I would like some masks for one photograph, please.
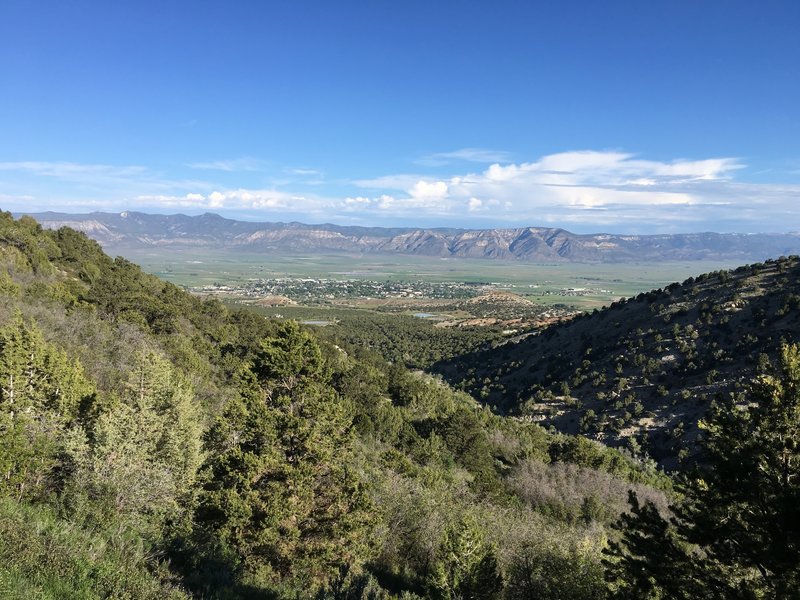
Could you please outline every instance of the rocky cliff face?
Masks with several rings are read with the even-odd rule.
[[[260,223],[231,220],[209,213],[198,216],[174,215],[152,215],[134,212],[76,215],[53,213],[32,214],[46,228],[68,226],[84,232],[107,247],[138,246],[211,246],[252,251],[293,252],[326,251],[332,252],[393,253],[440,257],[462,257],[551,262],[567,261],[582,262],[614,262],[718,259],[752,261],[800,253],[800,234],[724,234],[710,233],[640,236],[604,234],[578,235],[562,229],[534,227],[484,230],[371,228],[293,223]]]

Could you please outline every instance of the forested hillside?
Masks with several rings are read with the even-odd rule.
[[[749,382],[776,360],[780,344],[800,341],[800,260],[796,257],[785,257],[728,271],[710,273],[612,304],[608,309],[588,313],[520,341],[463,356],[437,367],[450,381],[503,412],[520,415],[563,432],[583,434],[606,443],[627,446],[637,453],[643,449],[673,468],[677,459],[689,458],[697,449],[698,423],[715,398],[739,397]]]
[[[108,258],[96,243],[70,229],[43,231],[33,219],[0,215],[0,590],[4,598],[260,598],[405,599],[790,598],[800,593],[800,554],[796,543],[800,489],[800,349],[776,338],[794,339],[796,296],[786,294],[797,277],[797,260],[787,259],[673,286],[550,330],[513,349],[558,338],[573,330],[599,336],[565,345],[548,362],[553,386],[558,368],[571,369],[569,348],[580,350],[580,377],[617,359],[600,324],[632,333],[625,340],[672,344],[700,369],[716,368],[726,380],[739,368],[739,394],[724,395],[706,412],[703,462],[672,479],[653,464],[585,438],[547,431],[527,418],[502,417],[432,375],[406,369],[399,352],[391,363],[354,337],[327,340],[291,321],[275,321],[191,295],[124,260]],[[696,331],[696,319],[719,328],[727,315],[732,339],[724,348]],[[739,291],[738,305],[722,303],[729,279]],[[666,319],[679,326],[670,341],[657,331]],[[753,358],[762,374],[741,377]],[[738,348],[748,359],[726,363]],[[367,336],[392,346],[392,336]],[[623,375],[639,363],[621,361]]]
[[[43,231],[34,220],[1,214],[0,223],[0,466],[4,475],[0,487],[0,587],[5,597],[82,598],[229,598],[550,597],[595,598],[605,593],[601,555],[631,488],[665,509],[673,483],[652,468],[583,438],[549,434],[536,425],[496,416],[465,394],[353,344],[334,345],[291,322],[275,322],[191,295],[142,271],[128,261],[106,257],[96,243],[69,229]]]

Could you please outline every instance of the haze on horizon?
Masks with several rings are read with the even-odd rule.
[[[237,219],[386,226],[510,227],[555,225],[578,233],[775,232],[800,231],[800,37],[800,3],[788,0],[630,3],[625,1],[544,3],[493,2],[381,3],[301,1],[291,3],[153,2],[11,2],[0,5],[0,208],[17,212],[121,210],[196,214],[209,211]]]

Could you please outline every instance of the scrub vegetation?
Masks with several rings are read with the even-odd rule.
[[[352,324],[342,335],[196,296],[143,271],[126,259],[108,257],[95,242],[68,228],[44,232],[33,219],[0,213],[0,592],[7,598],[545,598],[790,597],[797,593],[797,504],[798,350],[786,342],[735,395],[724,397],[703,415],[704,459],[692,470],[670,477],[644,456],[543,427],[524,416],[502,416],[463,391],[452,389],[441,377],[416,369],[499,340],[455,328],[437,351],[422,351],[426,338],[403,339],[385,323]]]

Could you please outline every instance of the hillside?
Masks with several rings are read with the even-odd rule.
[[[42,213],[33,215],[44,227],[54,229],[65,226],[82,231],[108,248],[119,249],[127,247],[211,247],[222,249],[285,253],[306,252],[391,253],[436,257],[501,259],[543,262],[647,262],[689,260],[735,260],[741,263],[800,252],[800,234],[729,234],[707,233],[654,235],[575,234],[559,228],[532,227],[472,230],[360,227],[325,224],[309,225],[298,223],[265,223],[238,221],[207,213],[199,216],[173,215],[156,215],[127,211],[120,213],[96,213],[84,214]]]
[[[0,560],[0,591],[7,598],[394,599],[522,599],[790,598],[800,591],[797,503],[800,468],[800,346],[785,344],[774,354],[776,338],[796,339],[798,258],[783,259],[675,284],[567,323],[448,367],[486,371],[479,394],[497,397],[527,359],[527,377],[546,371],[521,419],[498,416],[435,376],[405,368],[406,356],[426,341],[407,337],[387,319],[360,338],[355,322],[346,339],[326,339],[292,321],[269,319],[191,295],[120,258],[111,260],[96,243],[71,229],[44,230],[33,220],[0,213]],[[706,392],[738,391],[707,410],[702,463],[673,479],[647,461],[586,438],[549,431],[530,421],[544,403],[561,403],[583,412],[581,427],[595,436],[609,416],[585,408],[578,396],[592,387],[594,401],[606,400],[612,364],[616,387],[637,417],[672,400],[685,416],[695,386]],[[518,351],[547,343],[551,352],[545,361]],[[669,438],[684,446],[687,426],[675,426]],[[649,403],[654,378],[662,379],[657,402]],[[574,395],[556,377],[573,374]],[[505,352],[515,357],[491,380]],[[677,400],[670,377],[679,377],[682,392]],[[364,346],[394,355],[393,363]],[[752,377],[754,361],[767,374]]]
[[[774,360],[780,343],[800,341],[800,259],[791,257],[701,276],[613,304],[609,307],[550,327],[539,334],[454,360],[436,367],[453,383],[498,409],[568,433],[582,433],[608,444],[628,446],[635,451],[642,447],[668,467],[695,451],[699,421],[714,398],[740,392],[744,383]]]
[[[381,598],[529,597],[593,599],[605,595],[602,556],[631,489],[666,510],[673,482],[652,465],[582,438],[548,433],[537,425],[497,416],[437,379],[365,350],[358,339],[331,344],[291,321],[274,321],[191,295],[120,258],[111,260],[96,243],[69,228],[45,231],[32,219],[0,213],[0,534],[0,591],[8,598]]]

